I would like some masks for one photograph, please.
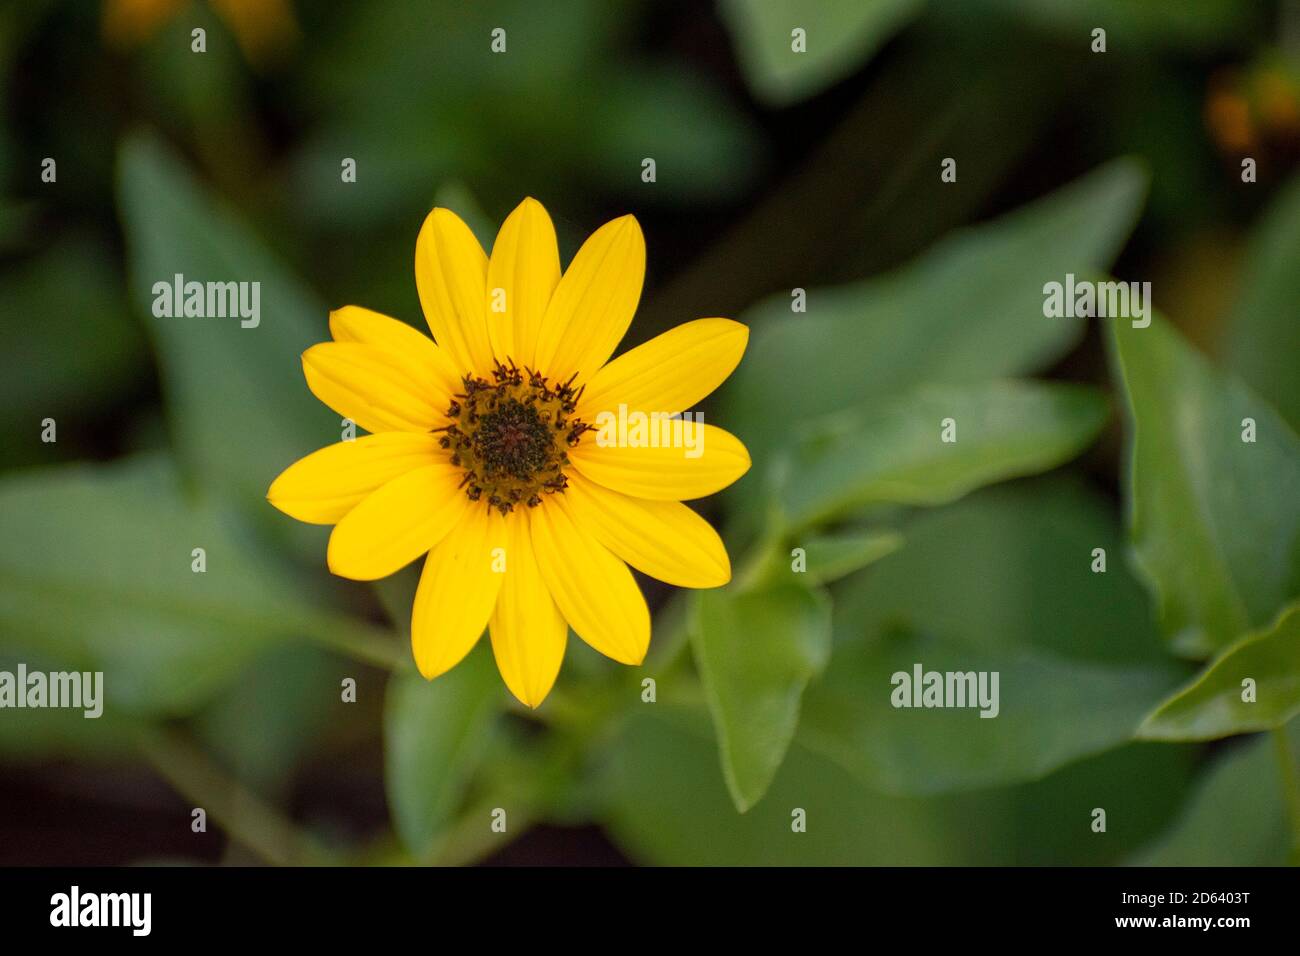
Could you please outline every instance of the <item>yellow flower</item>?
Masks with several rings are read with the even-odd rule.
[[[415,245],[415,274],[422,308],[436,343],[403,322],[351,305],[330,314],[331,342],[313,346],[302,356],[307,383],[319,400],[372,434],[322,449],[293,464],[272,483],[267,497],[276,508],[302,521],[334,525],[327,551],[328,568],[339,576],[368,581],[391,574],[427,552],[412,614],[412,651],[421,674],[431,679],[458,664],[488,627],[497,664],[506,685],[526,706],[539,706],[557,678],[569,628],[595,649],[621,663],[640,664],[650,643],[650,615],[628,565],[675,586],[718,587],[730,580],[730,561],[717,532],[682,501],[713,494],[746,473],[751,458],[739,440],[717,426],[663,417],[685,412],[715,389],[738,364],[748,339],[747,327],[725,318],[706,318],[683,324],[609,361],[633,318],[645,276],[645,246],[639,225],[631,215],[609,222],[589,237],[562,276],[553,225],[541,203],[526,198],[503,223],[489,259],[467,226],[453,212],[437,207],[427,216]],[[637,431],[636,423],[648,419],[661,427]]]
[[[211,6],[230,28],[247,57],[255,63],[264,63],[295,42],[298,34],[297,21],[287,0],[209,0]],[[190,5],[184,0],[105,0],[103,11],[103,31],[106,38],[119,47],[131,47],[141,44]]]

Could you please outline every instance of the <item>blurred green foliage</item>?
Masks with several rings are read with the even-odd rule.
[[[1071,270],[1084,274],[1104,270],[1113,261],[1137,216],[1145,177],[1131,162],[1119,162],[998,221],[971,228],[944,240],[902,269],[844,286],[809,289],[809,313],[792,314],[789,293],[761,302],[744,316],[756,329],[746,359],[722,393],[727,420],[750,441],[754,456],[766,458],[776,443],[801,422],[851,406],[867,406],[921,385],[980,383],[1042,369],[1076,344],[1084,326],[1082,320],[1067,318],[1028,324],[1026,315],[1041,315],[1043,284]],[[793,368],[811,370],[797,388],[779,389],[770,386]]]
[[[1296,376],[1296,356],[1300,354],[1300,326],[1291,320],[1300,291],[1300,176],[1295,176],[1281,193],[1259,228],[1248,253],[1239,298],[1227,323],[1226,360],[1230,368],[1267,398],[1286,419],[1292,429],[1300,429],[1300,376]]]
[[[793,0],[725,0],[720,7],[734,35],[737,54],[757,95],[779,105],[814,94],[850,74],[923,7],[924,0],[834,0],[807,6]],[[803,55],[789,55],[798,49]]]
[[[94,415],[97,406],[109,405],[131,389],[147,365],[138,325],[131,319],[121,283],[110,256],[87,236],[64,238],[0,275],[0,298],[8,315],[25,324],[26,334],[12,337],[5,356],[10,368],[24,370],[26,375],[6,375],[0,382],[0,426],[8,435],[49,414],[57,417]],[[31,442],[5,442],[3,465],[10,467],[41,462],[43,449],[33,448]]]
[[[105,42],[99,4],[49,0],[0,11],[0,242],[6,373],[0,381],[0,665],[105,670],[108,701],[100,721],[59,710],[4,711],[0,726],[3,771],[33,777],[60,759],[156,772],[248,852],[273,862],[466,863],[504,852],[534,824],[595,825],[630,860],[649,863],[1262,864],[1295,860],[1300,820],[1287,818],[1300,704],[1295,602],[1300,595],[1300,398],[1295,371],[1300,353],[1300,187],[1279,125],[1252,184],[1202,115],[1215,71],[1288,58],[1277,4],[1119,0],[721,2],[715,12],[689,4],[528,2],[297,4],[298,42],[262,61],[206,3],[190,3],[127,49]],[[748,356],[706,411],[749,445],[754,471],[709,508],[726,531],[737,578],[724,590],[674,593],[646,586],[656,612],[652,653],[642,669],[618,668],[573,641],[557,689],[539,712],[523,714],[505,695],[486,646],[432,684],[414,674],[407,649],[414,570],[367,588],[324,573],[324,529],[299,525],[265,505],[265,487],[288,462],[339,437],[340,422],[304,388],[298,354],[327,335],[327,309],[355,302],[422,325],[410,269],[415,230],[434,201],[461,212],[487,247],[503,214],[531,193],[554,215],[565,259],[597,224],[632,210],[651,245],[647,291],[630,342],[699,315],[734,314],[754,329]],[[1167,318],[1150,325],[1042,316],[1043,284],[1066,276],[1150,280]],[[890,707],[890,675],[920,661],[929,670],[1000,671],[999,716]],[[176,275],[261,282],[262,324],[155,317],[152,285]],[[1088,51],[1094,25],[1109,29],[1105,57]],[[208,53],[190,53],[192,27],[208,30]],[[1259,704],[1240,702],[1242,677],[1257,681]],[[348,801],[367,786],[383,795],[361,810]],[[939,182],[943,158],[957,158],[958,182]],[[44,157],[58,158],[57,182],[40,181]],[[507,29],[505,54],[488,50],[495,27]],[[342,158],[357,160],[357,182],[341,182]],[[58,442],[40,441],[44,418],[57,421]],[[806,30],[807,54],[790,50],[794,28]],[[340,701],[344,681],[357,681],[357,704]],[[937,441],[951,415],[958,442]]]

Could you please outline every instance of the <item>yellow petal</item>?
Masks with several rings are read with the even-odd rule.
[[[492,369],[492,354],[485,318],[485,300],[487,257],[469,227],[450,210],[435,207],[426,218],[416,242],[415,265],[417,289],[426,320],[438,345],[449,352],[459,370],[484,375]]]
[[[570,472],[568,488],[564,493],[576,522],[618,557],[645,574],[675,586],[694,588],[714,588],[725,584],[732,578],[729,558],[721,538],[707,521],[679,501],[659,501],[630,497],[588,480],[579,473]]]
[[[446,461],[415,469],[385,484],[361,501],[336,525],[330,537],[327,552],[327,563],[333,574],[357,580],[374,580],[392,574],[438,544],[472,504],[458,485],[465,472]]]
[[[449,402],[451,397],[463,390],[462,372],[449,354],[438,346],[428,337],[406,323],[374,311],[355,306],[346,306],[330,313],[329,323],[332,336],[336,342],[354,342],[386,349],[407,367],[411,373],[437,390],[438,395]]]
[[[749,469],[751,462],[747,450],[735,436],[716,426],[695,423],[692,427],[694,448],[676,447],[663,443],[658,447],[629,447],[613,444],[599,445],[601,429],[586,432],[578,446],[569,450],[570,461],[582,475],[608,488],[636,498],[681,501],[707,496],[733,483]]]
[[[162,24],[185,7],[185,0],[106,0],[103,6],[103,31],[106,39],[115,44],[127,48],[141,43],[156,32]]]
[[[270,63],[296,43],[299,38],[298,24],[288,0],[211,0],[212,7],[230,28],[248,59],[258,65]]]
[[[650,637],[650,620],[646,603],[627,565],[574,521],[565,493],[543,496],[543,504],[528,511],[534,546],[541,574],[556,604],[574,632],[596,650],[622,663],[640,665],[648,648]]]
[[[498,668],[507,687],[526,706],[537,708],[549,692],[559,672],[567,637],[567,626],[540,575],[529,531],[529,522],[522,513],[507,518],[509,546],[507,552],[507,570],[490,624],[491,641]]]
[[[438,392],[431,382],[415,378],[416,372],[406,363],[396,361],[388,350],[352,342],[328,342],[312,346],[303,355],[304,372],[310,389],[322,402],[368,431],[375,432],[397,431],[426,432],[445,423],[449,399]]]
[[[600,411],[616,411],[621,403],[631,410],[655,411],[672,414],[689,409],[717,388],[738,365],[748,339],[748,327],[725,318],[705,318],[682,324],[621,355],[598,370],[588,383],[577,410],[577,416],[590,423]]]
[[[412,646],[417,667],[425,678],[431,679],[449,670],[462,660],[486,629],[505,576],[501,565],[493,566],[496,559],[507,555],[504,519],[498,514],[482,505],[467,509],[460,521],[430,553],[425,563],[414,601],[412,616]]]
[[[608,359],[628,328],[638,303],[645,274],[645,245],[639,224],[630,214],[607,223],[590,236],[578,252],[556,288],[547,309],[538,341],[536,357],[538,369],[554,380],[565,381],[576,372],[578,382],[587,381]]]
[[[533,198],[526,198],[506,219],[496,237],[488,267],[486,313],[489,335],[496,358],[504,363],[511,358],[517,365],[534,367],[536,343],[547,306],[560,278],[560,263],[554,226],[544,207]]]
[[[388,432],[337,443],[314,452],[291,465],[275,479],[267,493],[269,502],[283,512],[301,521],[318,524],[335,524],[372,492],[388,482],[412,470],[446,458],[433,435],[408,432]]]

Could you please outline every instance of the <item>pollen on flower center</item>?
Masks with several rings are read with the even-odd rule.
[[[563,469],[568,463],[567,448],[576,444],[583,432],[593,427],[572,416],[582,389],[574,390],[571,381],[552,385],[545,376],[511,362],[496,363],[490,379],[465,375],[463,392],[457,395],[446,413],[453,421],[442,429],[441,446],[452,451],[451,463],[466,470],[461,485],[471,501],[484,501],[504,515],[520,503],[533,507],[541,503],[543,493],[563,492],[568,483]]]

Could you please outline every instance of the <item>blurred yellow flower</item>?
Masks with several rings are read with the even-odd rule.
[[[464,222],[447,209],[435,208],[424,221],[415,249],[416,288],[434,341],[396,319],[350,305],[330,314],[331,342],[313,346],[302,356],[308,386],[321,401],[373,434],[324,448],[291,465],[271,486],[267,497],[275,507],[302,521],[334,525],[326,556],[332,573],[362,581],[388,576],[428,551],[414,602],[411,631],[415,663],[427,679],[455,667],[488,627],[497,665],[508,688],[527,706],[539,706],[558,676],[569,628],[598,651],[622,663],[640,664],[650,641],[650,614],[628,565],[675,586],[717,588],[730,580],[730,559],[714,528],[682,502],[714,493],[738,479],[751,466],[748,452],[734,435],[683,413],[715,389],[737,366],[748,340],[747,327],[724,318],[687,322],[609,361],[638,307],[645,269],[645,243],[632,215],[609,222],[588,238],[562,276],[553,224],[540,202],[526,198],[503,223],[489,258]]]
[[[293,43],[298,35],[297,23],[288,0],[208,0],[209,4],[231,29],[246,57],[253,63],[264,63]],[[103,29],[106,40],[120,47],[131,47],[144,42],[166,22],[190,5],[190,0],[105,0],[103,11]]]
[[[1246,69],[1222,69],[1212,78],[1206,100],[1205,114],[1207,126],[1222,150],[1232,155],[1243,155],[1260,149],[1293,154],[1300,134],[1300,75],[1294,64],[1267,55]]]

